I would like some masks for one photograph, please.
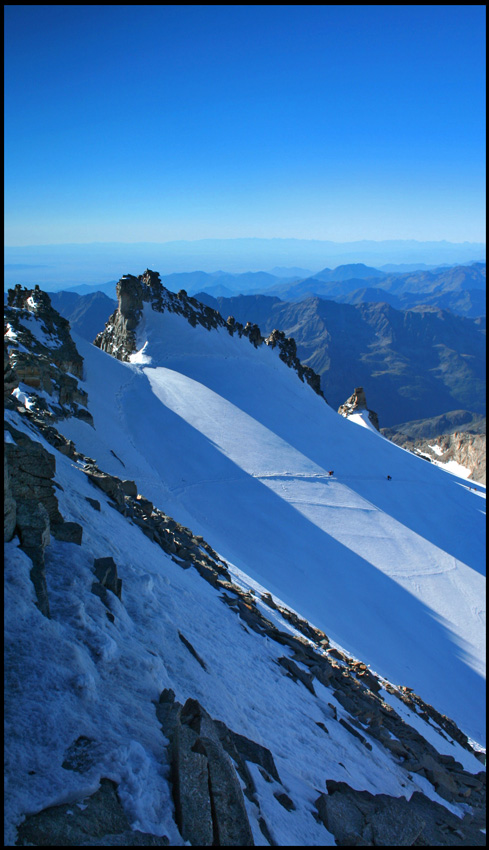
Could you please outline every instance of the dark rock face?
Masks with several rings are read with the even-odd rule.
[[[183,644],[184,644],[191,654],[205,671],[207,671],[207,667],[205,663],[190,642],[179,630],[178,635]]]
[[[378,415],[374,411],[368,410],[364,389],[361,387],[357,387],[345,403],[338,408],[338,413],[346,418],[351,415],[357,412],[366,411],[368,412],[369,419],[376,429],[380,431],[379,426]]]
[[[52,338],[52,345],[49,349],[52,353],[52,360],[62,371],[71,373],[77,378],[82,378],[83,358],[79,354],[69,332],[69,322],[65,319],[52,307],[49,295],[36,286],[33,291],[17,285],[14,290],[8,290],[8,305],[18,311],[24,311],[41,319],[46,335]],[[13,311],[7,311],[9,322],[13,315]]]
[[[44,449],[42,445],[5,422],[5,430],[9,433],[10,442],[5,442],[5,466],[6,476],[4,518],[4,540],[9,541],[18,533],[21,547],[32,561],[31,578],[35,588],[38,607],[49,618],[49,608],[44,563],[44,553],[52,535],[55,539],[80,545],[83,532],[82,526],[75,522],[65,522],[59,510],[53,478],[55,473],[55,457]]]
[[[86,407],[88,394],[78,386],[78,380],[82,378],[83,360],[71,338],[69,323],[52,308],[49,296],[37,287],[32,291],[19,285],[8,292],[8,305],[5,309],[4,366],[6,404],[15,409],[19,404],[11,394],[21,383],[32,389],[32,393],[26,406],[31,414],[46,419],[77,415],[91,422],[92,418]],[[39,392],[51,397],[50,404]]]
[[[99,790],[84,801],[85,808],[81,809],[75,804],[50,807],[33,816],[29,816],[19,827],[17,846],[101,846],[108,845],[131,846],[168,846],[168,838],[145,833],[133,831],[121,804],[117,792],[117,783],[102,777]]]
[[[170,739],[170,755],[176,820],[183,839],[194,845],[205,846],[255,846],[243,798],[243,794],[233,762],[246,785],[245,793],[257,803],[256,790],[245,760],[266,762],[279,782],[271,753],[266,749],[231,731],[222,722],[214,721],[197,700],[188,699],[184,706],[175,701],[173,691],[164,690],[156,707],[156,712],[164,733]]]
[[[313,369],[307,366],[303,366],[297,357],[297,347],[294,339],[286,337],[284,332],[275,329],[265,341],[267,345],[273,347],[278,346],[279,350],[279,357],[290,367],[295,369],[302,381],[306,381],[318,395],[324,397],[321,388],[319,375],[315,373]]]
[[[44,551],[50,540],[51,526],[57,524],[61,526],[63,522],[54,491],[53,477],[55,472],[55,458],[38,443],[5,422],[5,427],[12,441],[5,444],[5,459],[8,471],[8,485],[5,492],[6,500],[6,523],[4,534],[5,540],[12,539],[14,532],[18,534],[21,547],[32,561],[31,578],[35,587],[38,607],[49,618],[49,608],[44,567]]]
[[[383,794],[373,795],[365,791],[356,791],[345,783],[328,780],[326,784],[328,793],[320,795],[315,804],[321,821],[334,836],[338,846],[404,846],[421,845],[434,846],[438,845],[485,846],[485,837],[469,815],[461,820],[439,804],[418,792],[414,793],[409,801],[403,797],[392,797]]]
[[[79,523],[68,521],[58,524],[52,525],[51,529],[53,537],[59,541],[73,543],[81,545],[83,533],[83,528]]]
[[[94,559],[94,574],[97,580],[93,582],[91,590],[95,595],[99,596],[108,608],[107,591],[111,591],[120,601],[122,590],[122,580],[118,577],[116,565],[112,557],[102,557]]]
[[[136,348],[135,330],[142,312],[143,304],[143,287],[141,278],[137,278],[132,275],[125,275],[117,284],[116,289],[118,301],[118,307],[109,318],[105,330],[96,336],[94,344],[121,360],[128,360],[130,355]]]
[[[4,541],[8,542],[14,537],[16,522],[16,503],[12,493],[11,480],[11,476],[8,464],[7,454],[5,452],[4,459]]]

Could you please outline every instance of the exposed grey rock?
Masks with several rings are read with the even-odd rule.
[[[277,800],[287,811],[291,811],[296,809],[295,805],[291,799],[286,793],[282,792],[274,792],[274,796]]]
[[[177,823],[183,838],[194,844],[228,846],[253,846],[253,840],[240,785],[235,772],[234,762],[246,785],[245,793],[257,802],[253,795],[255,787],[249,771],[234,745],[235,734],[219,721],[214,721],[197,700],[188,699],[184,706],[176,702],[173,690],[164,689],[156,706],[156,711],[165,735],[169,738],[173,788]],[[243,742],[254,745],[243,737]]]
[[[465,431],[452,433],[425,439],[421,438],[414,439],[410,436],[392,429],[388,429],[385,435],[396,444],[427,460],[443,464],[454,461],[470,470],[469,480],[486,484],[486,434],[475,434]]]
[[[80,801],[86,807],[82,809],[74,802],[68,805],[62,805],[47,808],[35,815],[27,817],[18,829],[17,846],[102,846],[106,845],[141,846],[168,846],[168,839],[132,830],[118,797],[116,783],[103,777],[100,783],[100,789],[94,794]]]
[[[53,524],[51,527],[51,531],[54,538],[59,541],[74,543],[78,545],[81,545],[83,533],[83,527],[78,523],[70,521],[67,521],[59,524]]]
[[[368,749],[372,750],[372,745],[366,741],[365,737],[361,734],[350,724],[343,718],[340,718],[339,723],[346,729],[350,732],[350,734],[360,740],[362,744],[364,744]]]
[[[46,334],[56,341],[50,349],[51,359],[63,372],[69,372],[77,378],[82,378],[83,359],[77,350],[76,346],[71,338],[69,322],[65,319],[52,307],[49,295],[37,286],[33,289],[28,289],[16,284],[14,289],[8,290],[8,306],[6,310],[6,314],[9,320],[15,322],[15,311],[8,310],[8,307],[14,307],[18,310],[27,312],[39,319],[42,323]],[[36,349],[42,344],[37,340]]]
[[[278,345],[280,359],[297,372],[301,380],[306,381],[318,395],[324,398],[320,382],[320,377],[311,367],[303,365],[297,357],[297,348],[295,340],[287,337],[283,331],[274,329],[270,335],[265,339],[265,343],[273,348]]]
[[[115,594],[121,600],[122,580],[118,578],[116,565],[112,557],[103,557],[94,559],[94,573],[100,585]]]
[[[208,763],[206,755],[193,749],[198,739],[198,735],[186,725],[177,724],[172,740],[172,772],[176,822],[183,839],[193,844],[203,846],[211,846],[214,842],[214,834],[211,801],[209,794]]]
[[[131,480],[122,480],[121,485],[122,485],[122,489],[125,495],[133,496],[137,496],[137,487],[135,482]]]
[[[64,755],[62,766],[65,770],[71,770],[83,774],[92,768],[97,760],[98,754],[100,747],[94,739],[81,735],[69,746]]]
[[[75,415],[93,424],[92,416],[86,408],[88,394],[78,385],[83,369],[83,359],[78,352],[70,334],[69,323],[52,308],[49,296],[36,287],[32,291],[19,286],[8,292],[9,305],[5,309],[5,317],[14,332],[4,339],[4,369],[6,380],[6,394],[5,403],[8,407],[20,410],[33,421],[48,428],[50,420]],[[20,381],[31,388],[29,406],[9,395]],[[72,456],[74,444],[61,437],[55,446],[63,453]]]
[[[234,769],[221,744],[205,737],[200,737],[194,751],[199,744],[207,758],[208,764],[209,789],[212,806],[214,829],[214,843],[220,846],[252,846],[254,842],[246,811],[242,792]]]
[[[108,495],[118,504],[122,505],[124,502],[124,492],[121,480],[116,477],[100,471],[101,470],[86,469],[85,472],[92,483]]]
[[[8,463],[8,458],[6,452],[4,455],[4,541],[9,542],[14,536],[16,524],[16,503],[12,494],[11,479]]]
[[[272,754],[269,749],[258,743],[236,732],[230,732],[233,743],[242,759],[256,764],[260,766],[276,781],[282,784]]]
[[[485,838],[470,816],[462,821],[442,806],[419,792],[415,792],[410,799],[381,794],[373,795],[368,792],[354,790],[345,783],[328,780],[326,784],[329,793],[320,795],[315,804],[321,821],[334,836],[338,845],[398,846],[427,845],[485,845]]]
[[[88,502],[91,506],[91,507],[100,512],[101,509],[99,501],[91,498],[89,497],[85,497]]]
[[[345,403],[338,408],[338,413],[346,418],[351,415],[359,411],[367,411],[369,419],[376,429],[379,430],[378,414],[373,411],[368,409],[364,389],[361,387],[357,387]]]
[[[313,678],[312,674],[307,673],[297,666],[292,659],[285,657],[280,657],[277,661],[287,672],[288,675],[295,681],[300,681],[314,695],[316,695],[312,682]]]
[[[203,669],[207,672],[207,668],[205,663],[196,651],[190,642],[185,637],[179,630],[178,635],[180,639],[192,655],[198,662]]]

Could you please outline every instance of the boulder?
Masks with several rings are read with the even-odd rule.
[[[18,828],[17,846],[80,846],[93,845],[98,846],[111,845],[134,846],[165,846],[169,843],[167,838],[141,832],[133,831],[118,797],[116,783],[106,778],[101,778],[99,790],[87,798],[78,800],[84,805],[82,809],[75,803],[49,807],[34,815],[28,816]]]
[[[121,601],[122,580],[118,578],[116,565],[112,557],[103,557],[94,559],[93,569],[99,584],[116,595]]]
[[[212,846],[214,842],[214,833],[211,800],[209,793],[208,760],[206,754],[193,749],[198,739],[198,735],[186,725],[178,723],[172,738],[172,773],[176,823],[184,840],[198,846]]]
[[[59,541],[73,543],[81,545],[83,533],[83,527],[78,523],[70,521],[67,521],[59,524],[53,524],[51,527],[52,534],[55,539]]]
[[[462,821],[443,806],[417,791],[409,799],[382,794],[373,795],[368,792],[355,790],[346,783],[327,780],[326,784],[328,793],[320,795],[315,804],[321,821],[334,836],[337,845],[402,846],[422,845],[426,846],[449,845],[480,846],[485,844],[485,837],[469,816]]]
[[[176,820],[183,839],[193,845],[208,846],[253,846],[254,842],[244,803],[242,790],[235,771],[234,762],[246,786],[245,793],[252,794],[255,789],[250,773],[234,746],[234,738],[240,739],[221,722],[213,720],[196,699],[188,699],[184,706],[175,701],[173,690],[164,689],[156,706],[156,711],[164,732],[170,741],[171,772]]]

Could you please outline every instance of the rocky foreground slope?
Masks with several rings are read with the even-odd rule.
[[[101,447],[98,421],[90,412],[91,400],[80,384],[85,368],[66,326],[53,311],[44,292],[18,289],[9,297],[5,338],[6,558],[6,845],[63,845],[313,845],[482,845],[485,791],[484,754],[450,718],[401,683],[391,683],[332,639],[222,557],[214,543],[182,523],[126,476],[130,458],[108,450],[101,464],[64,435],[74,425]],[[147,294],[194,325],[220,321],[183,294],[167,298],[150,274],[120,284],[120,308],[97,344],[125,359],[135,350],[137,336],[133,318]],[[302,378],[307,376],[295,362],[292,343],[279,337],[273,341]],[[260,346],[260,332],[238,326],[234,331]]]

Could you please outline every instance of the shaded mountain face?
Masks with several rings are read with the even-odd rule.
[[[223,296],[227,294],[224,289],[231,295],[256,291],[265,291],[276,285],[289,285],[298,279],[298,275],[292,273],[287,275],[277,275],[265,272],[247,272],[235,274],[223,271],[208,273],[201,271],[181,272],[163,276],[163,285],[173,291],[186,290],[190,295],[202,290],[216,296]]]
[[[485,315],[486,266],[482,263],[474,263],[469,266],[458,266],[447,268],[390,274],[362,267],[361,264],[341,267],[332,271],[328,270],[291,285],[275,285],[267,292],[288,301],[297,301],[312,295],[345,303],[375,302],[384,301],[399,309],[410,309],[417,306],[427,305],[442,309],[449,309],[458,314],[473,317]],[[352,273],[347,277],[349,269]]]
[[[401,312],[384,303],[341,304],[312,297],[298,303],[280,303],[266,296],[242,296],[230,299],[216,299],[211,302],[225,315],[231,313],[241,321],[246,319],[259,323],[264,332],[276,326],[295,339],[299,358],[314,369],[321,377],[321,387],[330,404],[337,408],[350,393],[352,385],[361,384],[365,389],[373,409],[377,411],[381,427],[389,427],[399,422],[435,416],[456,408],[464,408],[481,414],[485,412],[485,322],[457,316],[449,312],[426,307]]]
[[[91,342],[104,326],[110,314],[118,302],[99,291],[83,295],[70,292],[62,291],[50,294],[51,303],[60,314],[69,321],[72,331]]]
[[[411,309],[418,306],[431,306],[437,309],[449,310],[454,313],[469,318],[474,318],[485,315],[486,307],[486,298],[485,291],[476,289],[472,290],[451,291],[440,294],[405,293],[398,295],[378,288],[367,287],[354,290],[345,295],[337,295],[334,299],[341,303],[358,304],[364,302],[381,302],[388,303],[396,309],[402,310]]]
[[[154,271],[118,282],[118,304],[96,346],[74,336],[40,290],[16,290],[5,313],[5,501],[6,845],[216,846],[366,844],[445,844],[448,836],[463,846],[482,845],[485,779],[478,745],[483,739],[483,488],[470,491],[462,481],[400,449],[371,430],[336,414],[305,380],[291,342],[275,332],[265,341],[253,326],[227,321],[184,293],[166,293]]]
[[[429,438],[457,432],[467,431],[473,434],[486,434],[486,417],[466,410],[454,410],[436,417],[409,422],[401,423],[392,429],[381,429],[384,434],[390,438],[395,433],[404,434],[415,439]]]
[[[378,269],[366,265],[362,263],[354,263],[356,264],[341,265],[333,269],[327,268],[315,273],[312,277],[316,280],[327,282],[334,282],[349,281],[353,279],[372,279],[370,278],[382,279],[388,276],[385,273]]]

